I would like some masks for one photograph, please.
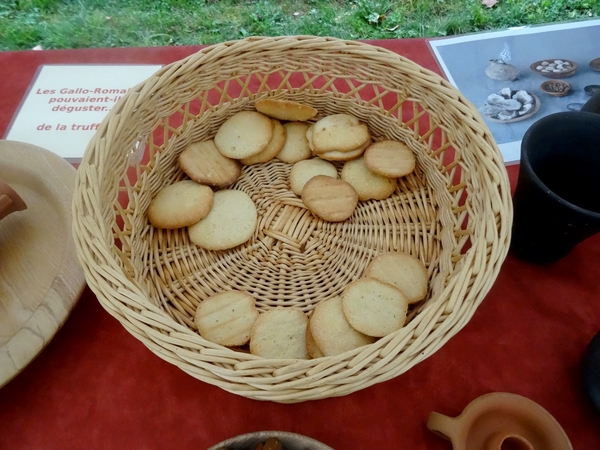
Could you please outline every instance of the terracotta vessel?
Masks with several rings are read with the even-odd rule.
[[[25,203],[19,195],[7,184],[0,180],[0,220],[12,213],[18,211],[25,210],[27,207]]]
[[[453,450],[573,450],[569,439],[560,425],[549,412],[531,400],[515,394],[498,392],[484,395],[471,402],[458,417],[452,418],[433,411],[430,415],[426,426],[433,432],[451,441]]]

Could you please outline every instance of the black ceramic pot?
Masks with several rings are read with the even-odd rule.
[[[585,390],[596,409],[600,413],[600,332],[598,332],[587,347],[583,355],[581,368],[583,385]]]
[[[521,162],[517,186],[513,197],[514,213],[511,246],[511,251],[520,258],[539,263],[548,263],[556,261],[567,255],[577,244],[600,231],[600,113],[600,95],[596,95],[579,112],[563,112],[547,116],[534,123],[524,135],[521,146]]]

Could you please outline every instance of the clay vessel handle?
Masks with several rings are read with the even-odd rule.
[[[0,180],[0,220],[9,214],[26,209],[26,205],[22,198],[11,188],[7,184]]]
[[[0,196],[0,219],[2,219],[5,215],[5,210],[8,214],[8,210],[12,204],[13,203],[11,199],[8,195],[2,194]]]
[[[459,422],[456,418],[449,417],[436,412],[431,412],[428,419],[427,428],[436,434],[451,441],[454,449],[459,448],[455,446],[458,444],[457,439],[460,431]]]

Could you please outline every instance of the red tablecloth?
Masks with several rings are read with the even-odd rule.
[[[508,257],[493,288],[466,327],[436,353],[399,377],[346,396],[290,405],[249,400],[196,380],[155,356],[102,309],[92,292],[87,288],[62,330],[25,370],[0,390],[0,449],[203,449],[233,435],[258,430],[286,430],[308,435],[338,449],[388,448],[393,449],[451,449],[450,444],[426,429],[426,421],[431,410],[456,417],[472,399],[494,390],[521,394],[541,404],[561,423],[576,450],[600,449],[600,414],[596,413],[582,391],[578,364],[583,350],[600,327],[600,235],[578,246],[569,256],[554,265],[541,267]],[[0,135],[4,134],[39,64],[74,63],[168,63],[193,53],[197,47],[169,47],[163,48],[100,49],[10,52],[0,53]],[[373,42],[440,73],[425,40],[393,40]],[[513,185],[519,167],[508,168]]]

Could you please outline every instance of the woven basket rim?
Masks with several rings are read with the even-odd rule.
[[[155,74],[133,88],[116,104],[103,121],[88,146],[79,168],[73,204],[73,229],[79,258],[90,287],[104,308],[135,336],[160,357],[171,362],[197,378],[243,396],[286,403],[346,394],[399,375],[427,357],[424,348],[435,347],[434,352],[452,337],[468,322],[493,283],[507,254],[512,214],[509,183],[500,152],[478,111],[455,87],[435,73],[390,50],[367,43],[328,37],[302,36],[282,36],[278,37],[252,37],[208,46],[183,59],[164,66]],[[484,239],[474,243],[471,250],[467,251],[452,280],[444,287],[442,299],[450,292],[464,292],[476,283],[479,289],[464,309],[452,309],[441,326],[447,333],[433,337],[428,333],[434,325],[413,321],[408,324],[413,333],[410,349],[422,352],[405,365],[387,372],[372,371],[372,377],[342,386],[320,386],[318,381],[344,366],[350,375],[362,370],[361,361],[365,354],[377,353],[384,362],[393,357],[395,349],[405,338],[406,329],[401,336],[396,331],[373,344],[337,356],[308,360],[269,360],[273,373],[274,386],[268,385],[250,372],[266,362],[263,358],[238,352],[204,341],[200,352],[236,361],[233,371],[216,365],[198,365],[190,362],[191,355],[186,354],[203,340],[196,333],[175,321],[148,299],[143,288],[123,271],[123,261],[114,249],[111,229],[103,220],[118,197],[118,188],[112,198],[102,197],[101,187],[115,182],[94,177],[105,163],[105,152],[119,131],[119,119],[133,116],[146,99],[160,96],[169,89],[169,84],[161,85],[164,80],[175,79],[192,66],[196,69],[207,64],[215,64],[231,55],[277,48],[281,52],[309,46],[337,50],[340,56],[357,54],[363,59],[385,60],[393,68],[400,65],[407,71],[434,83],[439,94],[453,99],[456,110],[465,117],[463,125],[480,135],[490,154],[480,161],[486,175],[498,188],[488,206],[488,213],[498,215],[497,228],[487,232],[495,233],[491,247]],[[419,314],[439,317],[448,306],[433,298]],[[290,375],[302,371],[306,377],[299,381]],[[171,328],[165,336],[163,332],[167,325]],[[95,249],[89,250],[93,240]]]

